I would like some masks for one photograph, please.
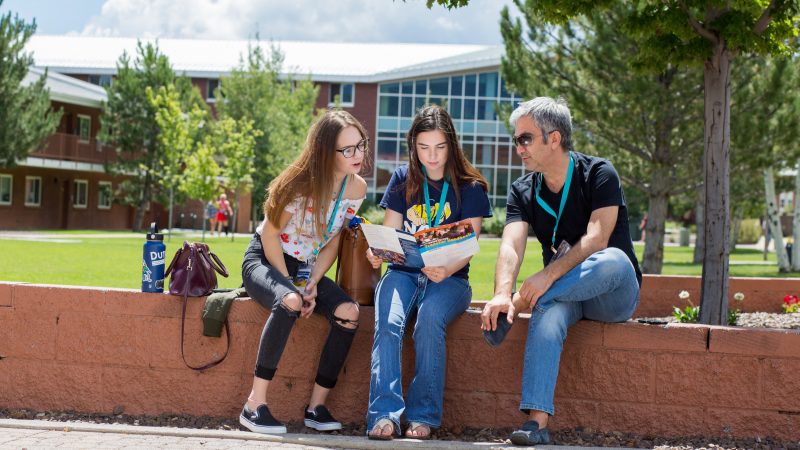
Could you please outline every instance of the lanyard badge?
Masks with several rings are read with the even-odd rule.
[[[574,162],[572,152],[569,152],[569,163],[567,171],[565,183],[562,189],[562,193],[558,213],[556,214],[554,210],[542,200],[539,194],[542,180],[541,177],[538,178],[535,190],[535,196],[537,203],[541,206],[544,211],[556,219],[551,239],[551,250],[554,255],[550,262],[554,261],[559,257],[563,256],[570,247],[568,243],[562,242],[557,250],[555,246],[556,234],[565,205],[568,197],[574,170]]]
[[[346,186],[348,177],[345,176],[335,204],[329,219],[326,232],[323,236],[322,241],[312,252],[305,262],[301,264],[296,275],[293,279],[293,284],[298,287],[305,287],[307,284],[311,274],[315,260],[321,250],[329,238],[332,230],[333,226]]]
[[[444,181],[440,197],[439,204],[435,220],[433,219],[430,208],[430,201],[427,172],[424,166],[421,167],[425,176],[424,190],[425,202],[425,206],[429,228],[434,228],[439,225],[444,212],[446,198],[449,187],[449,183],[445,179]]]

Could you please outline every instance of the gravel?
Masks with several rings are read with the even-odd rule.
[[[630,433],[597,431],[590,428],[579,428],[560,430],[550,434],[556,445],[644,448],[653,448],[661,450],[726,449],[745,449],[762,450],[775,449],[800,450],[800,441],[784,442],[771,439],[723,437],[719,438],[638,436]],[[237,417],[218,417],[178,415],[138,416],[123,414],[91,414],[66,411],[48,411],[44,412],[21,409],[0,409],[0,418],[54,421],[58,422],[73,421],[92,423],[124,424],[140,426],[164,426],[184,428],[229,430],[239,430]],[[432,439],[472,442],[490,442],[500,444],[511,444],[507,437],[513,429],[475,428],[456,426],[434,430]],[[365,436],[365,424],[346,424],[342,430],[330,433],[336,435]],[[304,427],[301,422],[291,422],[286,425],[290,433],[321,434],[318,432]]]
[[[791,329],[800,329],[800,313],[793,313],[789,314],[781,313],[777,313],[755,312],[756,313],[741,313],[737,321],[736,325],[741,327],[762,328]],[[645,317],[634,319],[646,323],[670,323],[677,322],[676,317],[670,316],[668,317]]]

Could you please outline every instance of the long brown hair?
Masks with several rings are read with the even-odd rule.
[[[367,139],[367,134],[362,124],[348,112],[339,110],[330,110],[321,116],[310,128],[303,151],[282,173],[271,182],[268,188],[268,196],[263,204],[264,213],[270,223],[277,227],[285,207],[292,201],[302,196],[306,203],[302,213],[303,221],[310,201],[313,206],[314,224],[313,234],[321,237],[325,228],[325,220],[333,193],[336,141],[341,131],[350,126],[356,127],[363,139]],[[368,150],[364,154],[367,161]]]
[[[466,159],[458,140],[453,122],[448,112],[438,105],[431,105],[425,107],[416,115],[406,136],[409,153],[409,168],[408,175],[405,185],[405,194],[407,203],[411,203],[415,199],[419,197],[425,178],[422,170],[423,168],[416,151],[416,137],[423,132],[438,130],[442,131],[446,138],[448,153],[444,171],[445,179],[451,184],[457,200],[457,204],[460,204],[460,186],[478,183],[488,192],[488,183],[478,170]]]

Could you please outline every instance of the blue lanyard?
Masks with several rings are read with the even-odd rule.
[[[425,200],[425,205],[428,222],[430,229],[438,226],[445,208],[445,201],[449,186],[449,183],[445,180],[443,184],[442,191],[439,202],[439,205],[435,221],[433,223],[429,204],[430,202],[427,173],[425,168],[423,165],[422,169],[425,176],[424,190]]]
[[[332,230],[333,226],[339,207],[347,182],[347,174],[344,179],[338,196],[334,207],[331,213],[327,228],[327,231],[323,237],[321,245],[312,251],[312,258],[315,258],[321,250],[324,245],[327,241],[330,234]]]
[[[552,208],[543,201],[539,195],[541,184],[541,178],[538,179],[535,190],[535,197],[537,202],[542,208],[546,212],[555,218],[556,220],[551,240],[552,248],[555,248],[556,233],[565,204],[568,196],[574,169],[574,163],[572,155],[572,152],[569,152],[569,163],[565,183],[563,187],[558,214],[555,213]]]

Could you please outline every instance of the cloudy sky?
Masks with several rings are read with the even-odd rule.
[[[502,44],[498,26],[501,8],[508,5],[512,13],[516,10],[511,0],[471,0],[468,7],[450,11],[437,5],[428,11],[423,0],[284,0],[1,0],[0,13],[15,12],[27,21],[36,19],[39,34],[61,35],[66,34],[135,37],[160,37],[226,39],[247,39],[259,34],[261,39],[353,42],[399,42],[422,43]]]

